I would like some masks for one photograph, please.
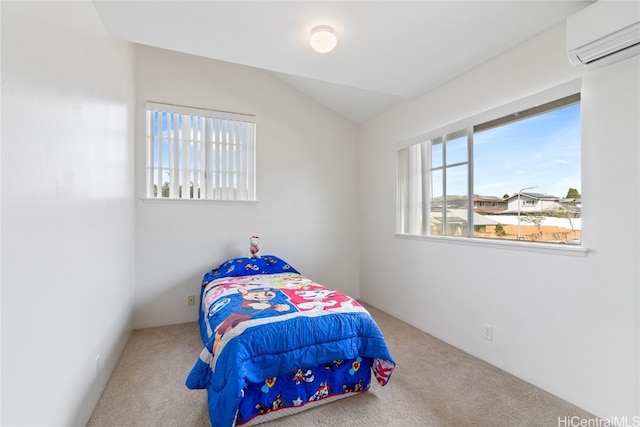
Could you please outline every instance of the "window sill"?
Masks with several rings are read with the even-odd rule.
[[[223,204],[227,205],[231,204],[246,205],[253,205],[259,202],[256,200],[224,200],[202,199],[190,199],[168,198],[143,198],[145,197],[139,199],[144,203],[157,204]]]
[[[494,239],[471,238],[459,237],[429,236],[396,233],[396,237],[400,238],[416,240],[423,240],[441,243],[481,247],[487,248],[511,250],[527,252],[545,253],[548,254],[579,257],[586,257],[589,251],[585,246],[548,243],[523,242]]]

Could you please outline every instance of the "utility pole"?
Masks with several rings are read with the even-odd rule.
[[[523,191],[535,188],[538,188],[537,184],[536,186],[529,187],[523,188],[517,193],[518,198],[517,199],[517,240],[519,241],[521,237],[520,230],[520,224],[521,202],[521,194]]]

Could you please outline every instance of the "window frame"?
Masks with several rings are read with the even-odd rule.
[[[152,101],[147,101],[144,106],[145,136],[145,168],[143,201],[154,203],[198,203],[251,204],[257,202],[256,144],[257,136],[257,120],[255,115],[179,105]],[[188,159],[174,160],[179,166],[173,166],[174,179],[178,174],[182,178],[202,169],[199,190],[201,197],[183,197],[180,191],[178,196],[166,197],[156,195],[162,190],[159,184],[156,190],[155,174],[160,170],[169,171],[169,166],[158,167],[154,162],[154,140],[152,115],[156,112],[161,113],[170,113],[202,119],[201,139],[197,140],[201,145],[198,155],[189,153]],[[237,171],[237,162],[230,168],[223,170],[222,163],[226,154],[224,146],[230,147],[232,143],[229,138],[216,138],[217,131],[225,132],[221,129],[217,129],[215,123],[205,124],[206,120],[225,121],[229,124],[247,125],[249,129],[247,140],[237,144],[243,146],[244,156],[242,163],[246,171]],[[247,198],[228,197],[229,193],[235,189],[228,182],[237,179],[232,177],[243,173],[242,182],[246,182],[247,190]],[[224,185],[218,183],[211,189],[206,189],[216,182],[214,176],[221,173],[226,175]],[[184,129],[177,128],[173,131],[181,134],[180,143],[184,137]],[[184,186],[178,183],[172,183],[173,191]],[[200,169],[190,163],[191,161],[200,163]],[[187,140],[192,144],[196,142],[191,135]],[[181,154],[196,150],[183,149]],[[221,151],[216,154],[207,155],[207,151],[212,152]],[[184,173],[184,166],[188,164],[190,165]],[[206,136],[204,126],[208,128]],[[227,197],[220,197],[225,193]],[[199,155],[202,159],[196,159]]]
[[[538,242],[519,241],[502,239],[486,239],[471,237],[408,233],[402,232],[402,223],[405,219],[402,214],[401,207],[401,184],[399,178],[399,160],[398,153],[403,149],[433,140],[443,136],[456,133],[464,129],[471,129],[469,149],[468,186],[469,216],[473,213],[473,160],[473,132],[479,131],[478,125],[488,125],[499,126],[504,118],[519,112],[527,111],[535,116],[537,107],[577,94],[581,93],[581,79],[579,78],[541,92],[511,102],[490,110],[444,126],[400,142],[395,145],[396,157],[396,224],[395,235],[399,238],[416,240],[424,240],[432,242],[524,251],[575,256],[587,256],[588,250],[583,239],[582,245],[557,245]],[[426,227],[428,222],[424,207],[422,218],[422,226]],[[430,202],[430,197],[423,199]]]

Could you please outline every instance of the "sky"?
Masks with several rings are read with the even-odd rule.
[[[576,188],[581,195],[580,103],[474,134],[474,194],[501,197],[506,194],[513,195],[525,187],[538,187],[525,191],[565,197],[569,188]]]

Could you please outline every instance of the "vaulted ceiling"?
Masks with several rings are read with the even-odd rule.
[[[588,5],[591,1],[279,1],[111,1],[95,0],[94,4],[109,37],[263,69],[353,122],[361,123],[403,101],[420,96],[433,88],[565,20],[567,16]],[[310,48],[309,39],[310,30],[321,23],[335,27],[338,39],[337,47],[329,53],[320,54]]]

